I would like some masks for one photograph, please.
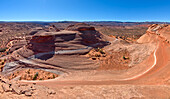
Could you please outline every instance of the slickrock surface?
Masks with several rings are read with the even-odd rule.
[[[3,99],[21,99],[34,98],[39,97],[40,99],[41,95],[42,95],[46,97],[49,95],[52,95],[57,94],[55,93],[57,92],[52,89],[46,88],[48,87],[39,86],[35,84],[26,84],[20,83],[16,81],[5,79],[5,78],[1,76],[0,79],[0,98]]]

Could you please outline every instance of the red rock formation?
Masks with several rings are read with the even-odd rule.
[[[146,43],[153,42],[157,42],[158,38],[158,37],[163,38],[161,39],[167,42],[170,41],[170,34],[169,36],[170,32],[169,33],[170,29],[170,25],[162,24],[157,25],[159,24],[154,24],[150,26],[146,32],[146,34],[144,34],[141,38],[136,41],[139,43]]]
[[[53,32],[41,32],[34,34],[34,35],[30,41],[28,45],[30,45],[27,47],[37,53],[53,51],[62,50],[67,50],[74,49],[85,48],[85,46],[90,46],[95,44],[100,43],[102,42],[101,35],[98,31],[95,30],[95,28],[83,23],[79,24],[77,24],[68,28],[69,31],[63,30],[65,31]],[[53,26],[55,25],[51,26],[53,29],[57,27]],[[77,46],[83,46],[81,47],[75,47]]]
[[[33,36],[28,45],[30,45],[27,47],[37,53],[43,52],[47,52],[54,51],[55,50],[54,39],[55,41],[55,36],[51,35],[48,35],[44,36]]]
[[[77,24],[68,26],[66,30],[77,31],[79,31],[79,34],[83,40],[83,44],[87,45],[92,44],[93,44],[97,43],[101,41],[101,35],[97,30],[96,32],[95,28],[87,24],[83,23],[79,23]]]

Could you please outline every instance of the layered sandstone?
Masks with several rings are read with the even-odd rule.
[[[144,43],[157,42],[159,36],[162,40],[163,40],[167,42],[168,44],[170,40],[170,31],[169,33],[170,29],[170,25],[162,24],[154,24],[150,26],[146,32],[146,34],[144,34],[141,38],[136,41],[139,43]]]
[[[76,30],[71,29],[59,31],[57,32],[41,32],[34,34],[32,38],[29,42],[28,44],[28,48],[32,50],[37,53],[47,52],[63,50],[74,50],[81,49],[89,47],[96,47],[97,43],[104,43],[101,38],[101,34],[97,31],[96,31],[94,27],[84,27],[78,26],[80,27],[76,27]]]

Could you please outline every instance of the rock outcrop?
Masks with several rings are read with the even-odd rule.
[[[95,47],[100,44],[97,43],[104,43],[106,42],[102,41],[101,34],[97,31],[96,31],[94,27],[88,26],[84,27],[78,26],[76,26],[76,29],[73,29],[69,28],[68,30],[64,30],[57,32],[43,32],[34,34],[32,38],[29,42],[28,44],[28,48],[32,50],[36,53],[42,53],[56,51],[54,52],[61,50],[76,50],[85,48],[90,47]]]
[[[29,49],[31,49],[35,52],[42,53],[43,52],[47,52],[54,51],[55,50],[55,46],[54,43],[55,37],[52,35],[45,35],[47,36],[39,35],[35,35],[37,36],[33,36],[29,43],[29,47],[28,45]]]
[[[68,26],[66,30],[77,31],[79,31],[80,35],[83,39],[84,44],[88,44],[86,45],[90,44],[93,44],[99,42],[99,39],[100,41],[102,36],[97,30],[96,32],[95,28],[87,24],[83,23],[79,23],[74,25]]]
[[[3,79],[1,75],[0,82],[0,93],[10,92],[14,92],[12,93],[20,95],[23,94],[25,94],[27,96],[32,96],[32,95],[34,91],[35,90],[37,89],[33,87],[35,86],[33,85],[29,84],[31,85],[25,84],[21,84],[15,81],[11,81],[4,78]]]
[[[144,43],[157,42],[159,36],[161,38],[168,43],[169,43],[170,39],[170,35],[169,37],[170,31],[169,33],[170,29],[170,25],[162,24],[154,24],[150,26],[146,32],[146,34],[145,34],[141,37],[139,37],[141,38],[136,41],[139,43]]]
[[[56,93],[57,92],[52,89],[46,87],[45,89],[43,86],[39,86],[35,84],[21,83],[16,81],[12,81],[5,78],[0,75],[0,98],[7,99],[13,96],[14,97],[19,97],[16,99],[24,99],[22,98],[20,96],[24,97],[22,96],[25,95],[24,98],[25,99],[25,98],[29,97],[28,98],[32,97],[32,98],[38,94],[43,95],[41,94],[43,91],[44,95],[44,96],[55,95]],[[6,97],[5,94],[9,94],[9,96],[7,95]]]

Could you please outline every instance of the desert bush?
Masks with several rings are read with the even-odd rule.
[[[101,57],[101,55],[99,54],[95,54],[95,57]]]
[[[127,57],[123,56],[123,59],[126,60],[126,58]]]
[[[55,78],[55,75],[53,73],[53,78]]]
[[[37,71],[33,78],[33,80],[36,80],[38,76],[38,72]]]
[[[124,61],[125,60],[130,58],[128,57],[123,56]]]
[[[100,49],[99,51],[101,54],[105,54],[106,53],[102,50],[104,49]]]
[[[6,46],[5,48],[1,48],[0,51],[1,52],[5,52],[8,48]]]
[[[102,50],[104,49],[99,48],[98,47],[96,51],[102,53],[100,54],[104,54],[106,53]]]
[[[39,80],[43,80],[41,77]]]

